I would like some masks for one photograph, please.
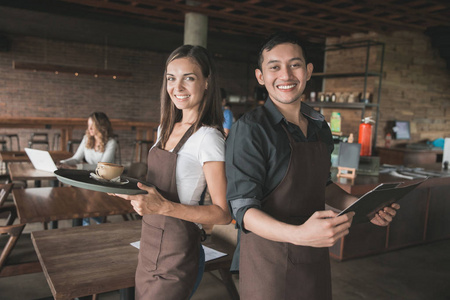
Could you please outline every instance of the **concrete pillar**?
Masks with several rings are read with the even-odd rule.
[[[184,44],[197,45],[202,46],[206,48],[207,46],[208,19],[209,18],[205,15],[193,12],[190,12],[185,15],[184,40]],[[188,5],[195,5],[195,1],[188,1]]]

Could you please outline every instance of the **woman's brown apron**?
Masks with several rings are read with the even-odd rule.
[[[241,299],[273,300],[277,299],[314,300],[331,299],[331,279],[328,248],[318,248],[299,246],[288,243],[274,242],[260,237],[253,233],[241,234],[240,263],[240,291]],[[298,225],[303,224],[315,211],[324,210],[325,204],[325,189],[330,169],[330,163],[328,151],[326,145],[320,141],[314,142],[295,142],[283,124],[290,141],[291,153],[289,165],[286,175],[280,183],[263,201],[262,210],[277,219],[286,223]]]
[[[144,215],[143,220],[138,265],[136,272],[136,299],[152,299],[177,300],[188,299],[194,287],[198,272],[201,231],[196,224],[175,218],[158,215]],[[192,126],[185,134],[172,152],[160,149],[160,143],[151,149],[148,156],[148,168],[147,181],[157,186],[160,193],[168,200],[179,203],[176,182],[176,171],[177,153],[193,132]]]

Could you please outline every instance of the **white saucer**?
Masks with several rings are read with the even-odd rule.
[[[106,183],[110,183],[119,185],[123,185],[128,183],[130,182],[126,179],[121,179],[120,176],[117,177],[110,180],[107,180],[102,178],[96,174],[94,173],[90,173],[90,177],[98,181]]]

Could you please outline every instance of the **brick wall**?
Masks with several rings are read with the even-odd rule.
[[[450,72],[446,67],[446,63],[439,55],[438,50],[432,47],[429,38],[424,34],[408,32],[394,32],[387,35],[373,34],[357,34],[349,37],[333,38],[327,39],[327,44],[331,44],[368,39],[385,43],[385,49],[377,140],[377,146],[384,146],[385,131],[388,121],[397,120],[405,120],[410,121],[412,138],[409,142],[417,142],[450,136]],[[363,67],[366,49],[362,48],[344,52],[340,51],[327,52],[325,59],[327,72],[335,71],[340,72],[351,71]],[[362,91],[362,79],[351,78],[346,80],[326,79],[324,85],[326,91]],[[357,133],[360,118],[355,110],[341,110],[344,134]],[[378,66],[381,58],[380,51],[370,51],[370,66]],[[373,78],[368,83],[368,91],[373,92],[373,99],[377,98],[377,91],[378,81]],[[335,109],[323,111],[328,118]],[[375,114],[374,109],[366,111],[366,116]],[[393,144],[404,143],[404,140],[393,141]]]
[[[0,117],[17,117],[22,116],[45,117],[87,117],[92,111],[104,111],[110,118],[137,121],[159,121],[159,95],[165,61],[169,53],[165,53],[60,41],[31,37],[17,36],[11,38],[12,42],[10,51],[0,53]],[[11,69],[13,61],[40,63],[101,69],[105,68],[131,72],[133,78],[123,79],[116,79],[83,75],[75,76],[71,74],[56,74],[48,72],[36,72]],[[249,73],[249,64],[218,58],[217,62],[221,85],[232,94],[247,95],[256,84],[253,73]],[[121,147],[123,164],[130,160],[134,133],[127,131],[117,131]],[[22,150],[26,146],[32,130],[0,129],[0,134],[9,133],[19,133]],[[57,130],[34,130],[36,132],[48,132],[51,141]],[[73,137],[81,139],[85,130],[76,130]],[[249,54],[243,54],[244,59]]]

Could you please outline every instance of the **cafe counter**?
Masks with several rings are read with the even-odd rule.
[[[350,233],[338,241],[334,246],[330,247],[330,257],[340,261],[389,251],[409,246],[431,242],[443,239],[450,238],[450,182],[450,171],[442,171],[442,177],[434,177],[430,178],[397,202],[402,206],[391,224],[385,228],[368,223],[356,224],[350,228]],[[407,184],[409,180],[386,174],[380,174],[376,176],[359,175],[353,180],[340,178],[334,180],[339,186],[351,194],[359,197],[374,188],[381,183],[392,182],[403,182]],[[441,164],[426,165],[424,169],[436,170],[440,169]]]

